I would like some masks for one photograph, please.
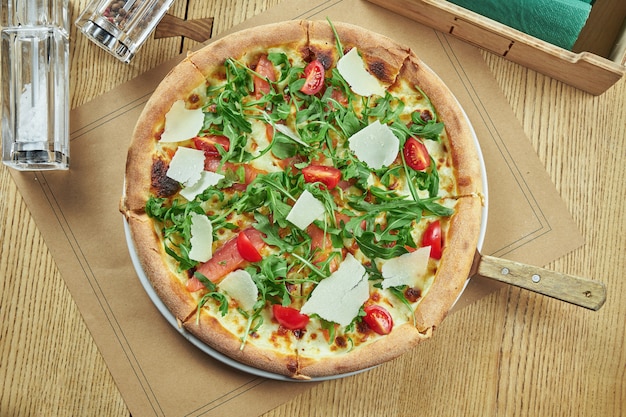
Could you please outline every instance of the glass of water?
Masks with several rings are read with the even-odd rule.
[[[1,30],[0,41],[2,121],[2,159],[4,164],[19,170],[48,170],[69,168],[69,43],[68,0],[1,0],[0,7]]]

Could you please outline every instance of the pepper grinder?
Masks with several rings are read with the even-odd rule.
[[[173,0],[96,0],[90,2],[75,23],[82,33],[99,46],[123,62],[128,63],[132,60],[137,51],[156,27],[173,2]]]
[[[2,141],[2,159],[4,164],[19,170],[48,170],[69,168],[69,43],[68,0],[2,0],[0,4],[1,32],[1,55]]]

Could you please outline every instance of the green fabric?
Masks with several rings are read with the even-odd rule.
[[[545,41],[566,49],[571,50],[588,18],[594,0],[447,0],[453,3]]]

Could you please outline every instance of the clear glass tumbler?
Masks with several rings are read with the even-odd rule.
[[[98,45],[125,63],[129,63],[141,46],[156,27],[173,2],[173,0],[95,0],[90,2],[78,18],[75,23],[82,33]]]
[[[4,164],[19,170],[38,170],[69,169],[69,29],[67,16],[68,0],[2,0],[0,4],[2,24],[0,43],[2,118],[2,159]]]

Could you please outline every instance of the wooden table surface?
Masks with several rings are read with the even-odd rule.
[[[597,98],[492,55],[482,53],[587,243],[547,267],[558,271],[602,280],[608,288],[608,299],[601,311],[593,312],[511,287],[496,292],[449,317],[434,339],[418,347],[430,360],[415,370],[403,358],[358,377],[322,383],[268,413],[265,417],[310,416],[621,416],[626,415],[626,261],[626,221],[624,199],[626,188],[626,78]],[[129,412],[6,167],[0,167],[0,416],[129,416]],[[72,26],[71,104],[74,108],[196,44],[180,38],[149,40],[130,66],[118,64],[76,32]],[[214,17],[213,36],[281,2],[278,0],[209,0],[200,2],[177,0],[170,12],[176,16],[192,18]],[[72,22],[85,6],[86,0],[71,1]]]

